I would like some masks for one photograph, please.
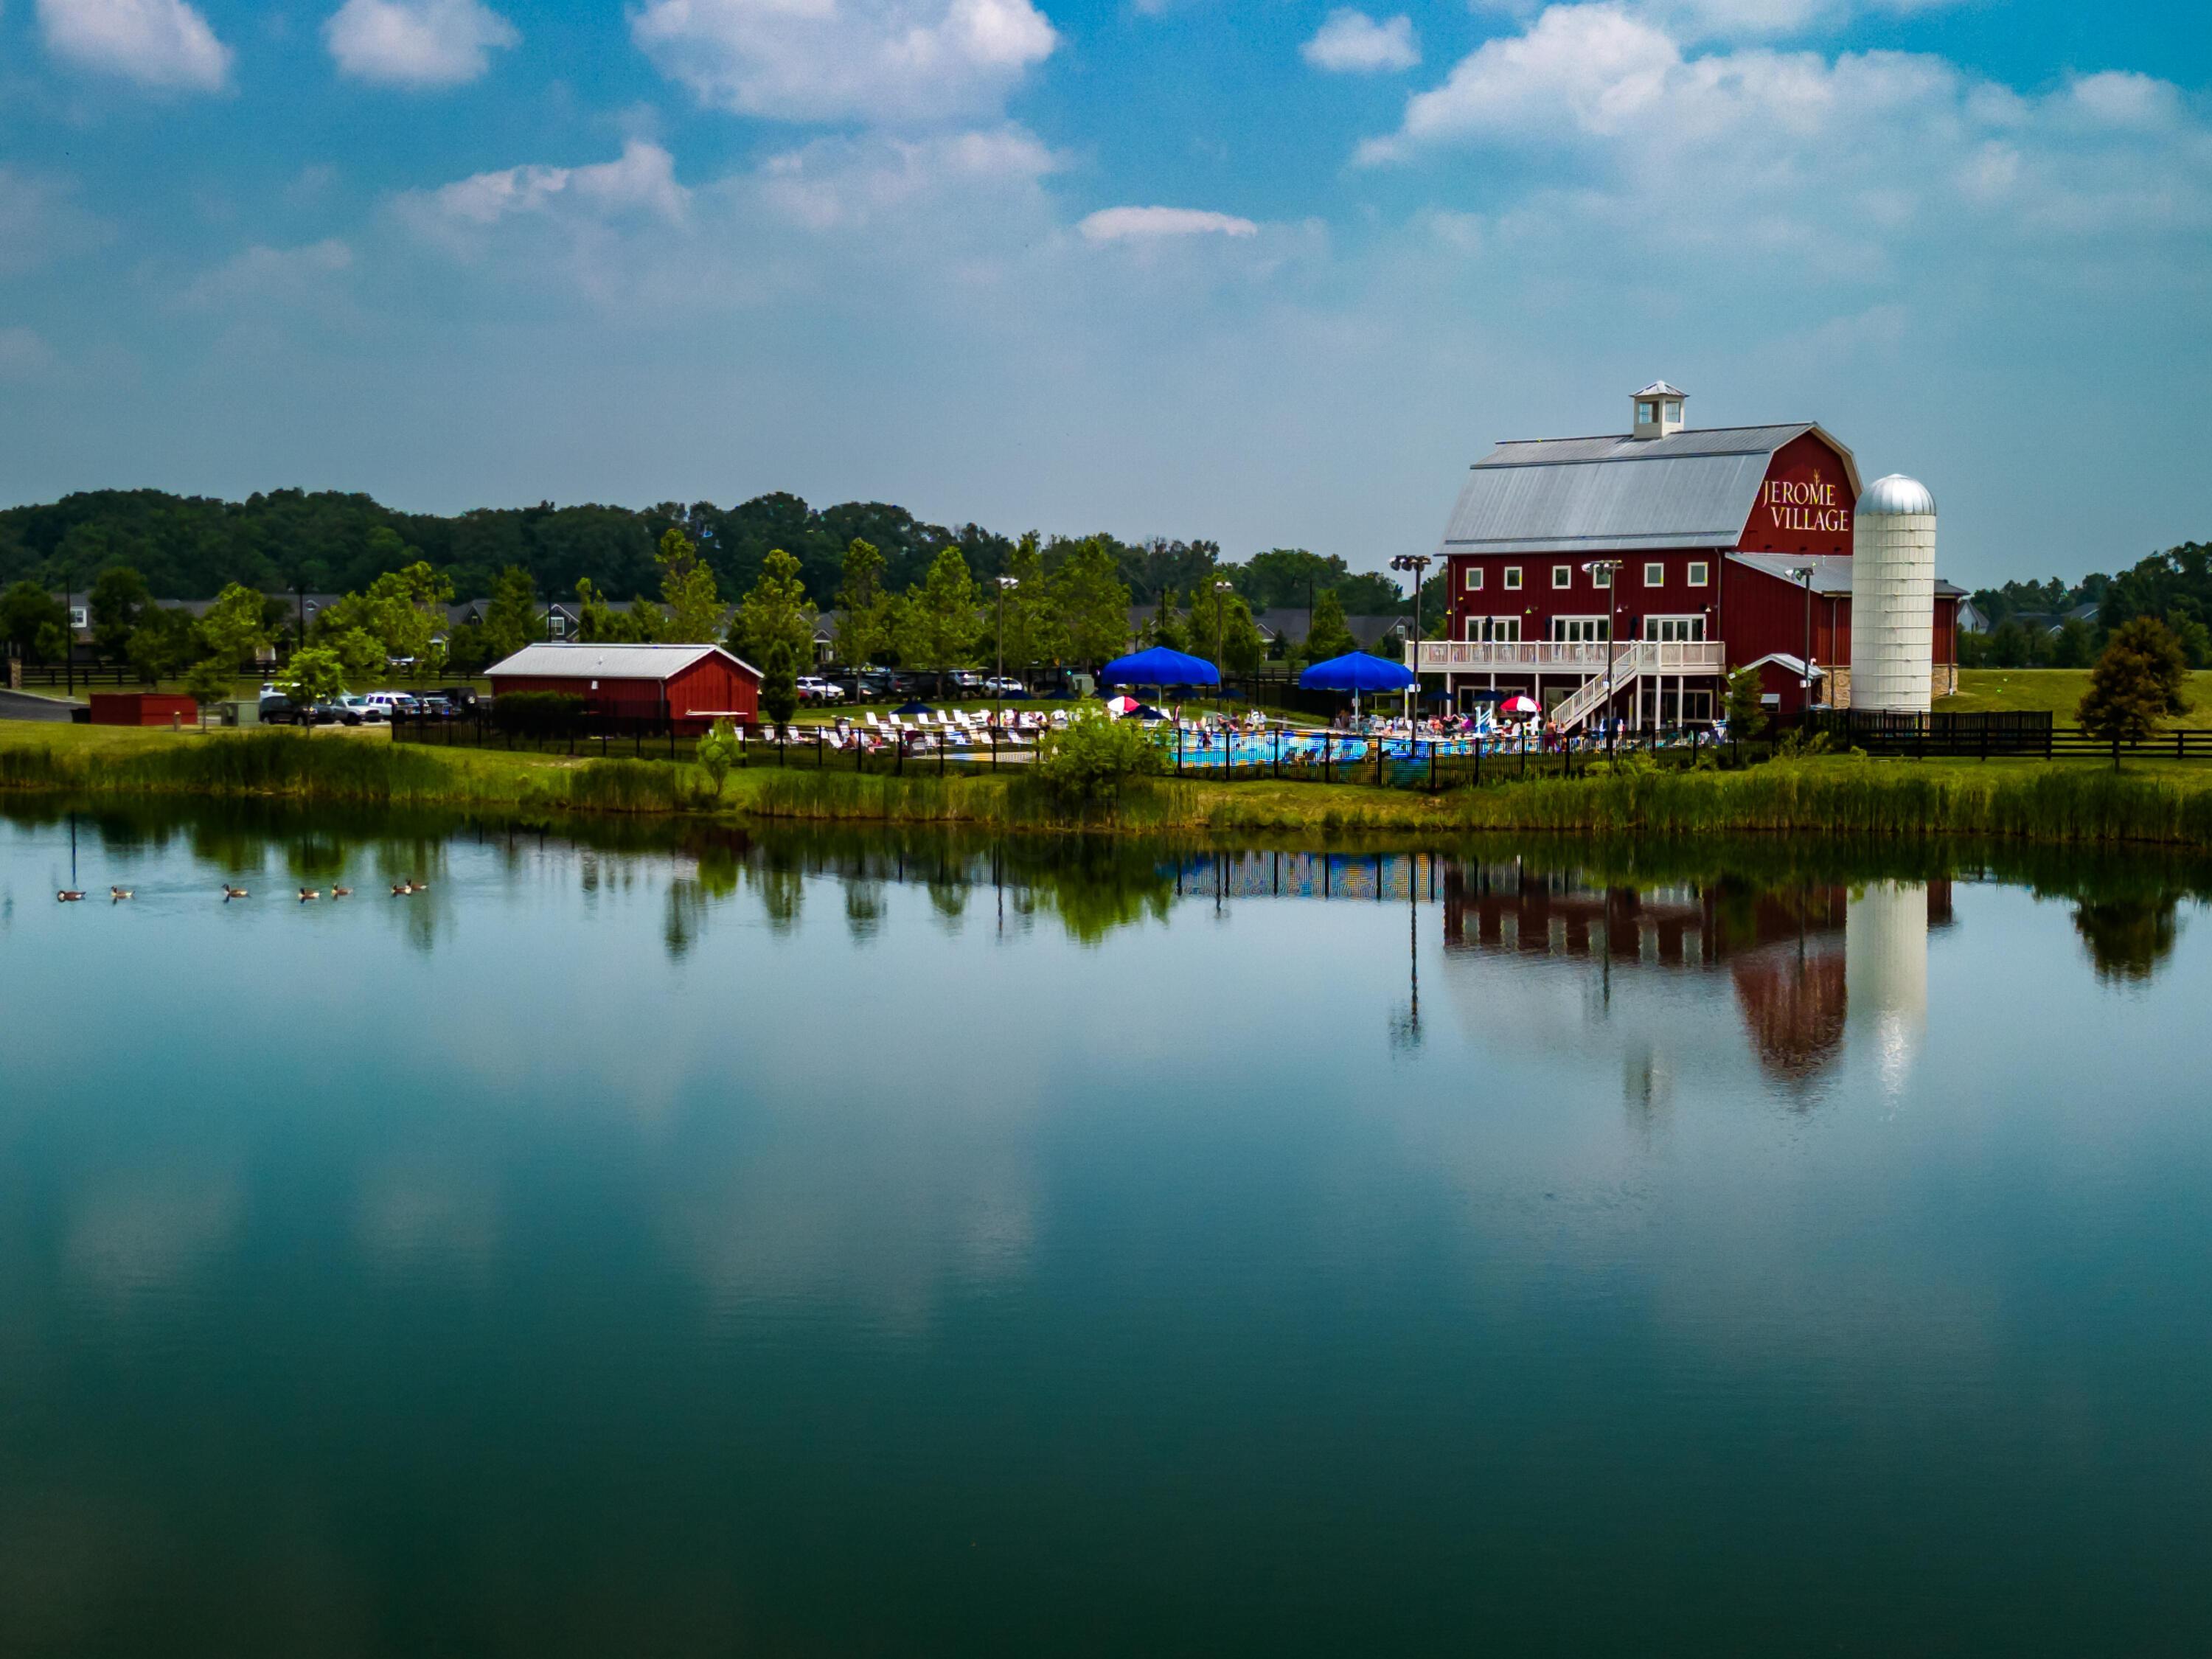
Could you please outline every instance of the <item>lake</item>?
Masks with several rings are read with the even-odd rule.
[[[0,1642],[8,1655],[2089,1654],[2204,1651],[2212,1549],[2212,1090],[2206,1083],[2212,869],[2163,860],[1767,843],[1666,848],[1490,841],[1429,853],[717,832],[642,823],[534,828],[160,806],[85,813],[16,801],[0,823]]]

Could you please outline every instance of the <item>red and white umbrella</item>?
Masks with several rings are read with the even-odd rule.
[[[1532,698],[1524,695],[1516,695],[1504,699],[1498,705],[1500,715],[1525,720],[1540,714],[1540,706]]]
[[[1122,696],[1107,700],[1105,706],[1109,713],[1118,717],[1133,713],[1142,706],[1136,698]]]

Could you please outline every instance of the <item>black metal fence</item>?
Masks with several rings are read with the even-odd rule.
[[[2131,740],[2100,736],[2077,727],[2060,727],[2048,711],[1998,711],[1984,713],[1879,714],[1865,711],[1811,711],[1802,718],[1804,731],[1825,735],[1836,748],[1856,748],[1870,755],[1923,758],[2119,758],[2124,757],[2212,758],[2212,729],[2177,728]]]
[[[1774,745],[1721,743],[1699,728],[1622,735],[1609,747],[1593,738],[1564,742],[1535,735],[1473,739],[1275,729],[1259,733],[1186,731],[1162,733],[1163,761],[1170,775],[1234,781],[1340,782],[1429,790],[1537,777],[1584,775],[1592,765],[1638,754],[1662,766],[1745,765],[1766,757]],[[737,766],[950,777],[1017,767],[1033,762],[1045,733],[994,728],[789,726],[732,722],[740,741]],[[680,732],[667,720],[581,714],[552,729],[533,729],[479,710],[457,718],[400,714],[391,721],[394,741],[580,757],[679,761],[695,760],[699,733]]]

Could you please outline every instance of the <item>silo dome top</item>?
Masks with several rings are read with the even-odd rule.
[[[1901,474],[1890,474],[1876,480],[1866,487],[1857,501],[1856,512],[1861,515],[1936,515],[1937,509],[1932,493],[1920,482]]]

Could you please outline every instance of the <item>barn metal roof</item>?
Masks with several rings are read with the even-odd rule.
[[[1802,434],[1817,432],[1843,455],[1855,498],[1858,483],[1850,452],[1812,422],[1685,431],[1649,440],[1618,435],[1503,442],[1471,467],[1442,540],[1441,552],[1564,554],[1683,547],[1733,547],[1740,539],[1774,451]]]
[[[1812,586],[1815,594],[1849,596],[1852,590],[1852,558],[1844,556],[1771,553],[1733,553],[1728,556],[1729,562],[1750,568],[1797,586],[1797,580],[1789,574],[1809,564],[1814,569]],[[1936,594],[1964,597],[1966,590],[1939,577],[1935,580],[1934,590]]]
[[[706,644],[562,643],[542,642],[532,644],[486,670],[487,677],[519,676],[666,681],[709,656],[722,656],[757,677],[758,672],[716,645]]]

